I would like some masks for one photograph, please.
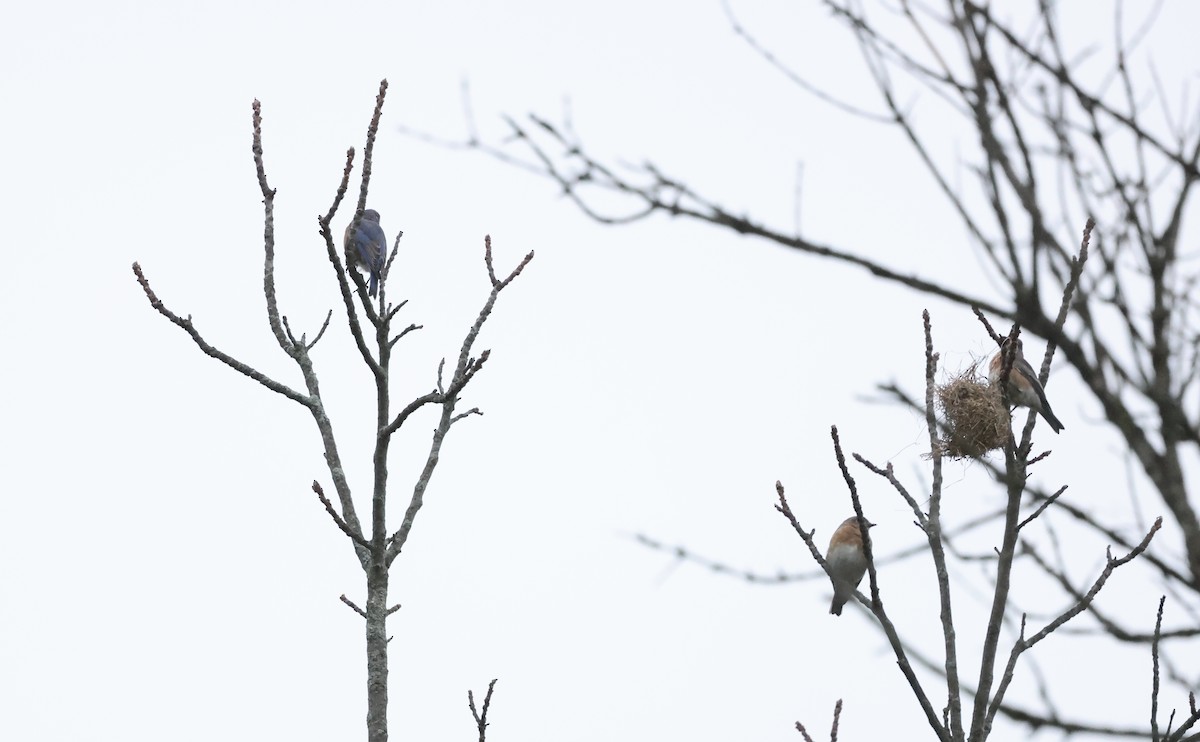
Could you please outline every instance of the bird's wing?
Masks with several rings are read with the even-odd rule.
[[[386,243],[386,236],[378,223],[363,220],[356,235],[356,247],[364,262],[377,269],[382,266],[384,247]]]

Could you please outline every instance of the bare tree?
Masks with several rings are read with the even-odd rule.
[[[1031,457],[1034,416],[1028,416],[1019,443],[1010,432],[1003,444],[1006,497],[1002,543],[997,552],[992,604],[980,653],[980,673],[973,687],[966,687],[960,677],[958,631],[953,614],[952,587],[942,526],[942,450],[939,425],[935,414],[937,355],[934,350],[929,312],[924,314],[926,364],[924,408],[932,455],[932,483],[927,504],[914,497],[896,475],[890,462],[883,468],[855,453],[854,458],[871,472],[883,478],[907,504],[925,537],[937,580],[944,658],[938,670],[945,682],[945,702],[939,714],[927,684],[918,678],[908,647],[884,607],[869,531],[855,480],[849,470],[836,426],[831,430],[836,460],[848,489],[853,509],[860,525],[869,578],[870,597],[857,596],[877,620],[914,695],[937,738],[943,742],[982,742],[990,736],[996,715],[1006,710],[1005,699],[1021,655],[1087,609],[1116,569],[1144,553],[1163,523],[1158,517],[1139,543],[1123,556],[1114,558],[1109,548],[1104,567],[1085,594],[1030,636],[1026,633],[1028,615],[1021,613],[1019,633],[998,680],[996,674],[1002,626],[1010,609],[1011,570],[1019,552],[1019,533],[1046,511],[1046,504],[1035,507],[1025,518],[1021,517],[1027,471],[1042,455]],[[814,540],[814,532],[803,529],[786,498],[783,485],[777,482],[778,511],[784,515],[822,569],[834,577]],[[1002,365],[1000,389],[1004,390],[1013,366],[1015,342],[1010,342]],[[1020,329],[1015,324],[1007,338],[1016,341]],[[967,696],[973,699],[969,716],[963,706]],[[1077,277],[1084,261],[1077,260],[1073,273]],[[1062,321],[1074,280],[1063,303]],[[1086,257],[1087,232],[1080,257]],[[1086,731],[1105,731],[1095,725]],[[1050,501],[1066,490],[1065,486]]]
[[[864,268],[873,276],[1016,325],[1048,342],[1043,374],[1056,350],[1078,374],[1137,468],[1145,474],[1184,546],[1182,555],[1158,547],[1145,552],[1143,562],[1185,617],[1180,626],[1156,631],[1123,624],[1088,601],[1089,587],[1073,582],[1065,565],[1025,543],[1004,541],[1034,561],[1112,640],[1155,647],[1169,678],[1181,689],[1200,687],[1195,655],[1200,634],[1200,519],[1184,473],[1200,464],[1200,317],[1197,308],[1199,269],[1180,251],[1186,217],[1193,212],[1193,188],[1200,176],[1200,117],[1189,107],[1173,114],[1152,60],[1139,47],[1160,6],[1144,8],[1145,17],[1132,24],[1117,0],[1112,49],[1102,73],[1084,73],[1081,54],[1066,48],[1054,2],[1025,5],[1028,23],[1011,21],[995,5],[949,0],[934,7],[906,0],[871,11],[858,1],[820,0],[859,50],[879,95],[877,111],[866,111],[828,93],[759,41],[725,4],[731,27],[769,67],[833,108],[900,131],[971,238],[972,246],[1002,289],[1004,302],[991,302],[967,287],[939,282],[915,266],[897,265],[862,255],[845,246],[818,242],[733,211],[651,163],[631,168],[597,158],[570,128],[536,115],[506,121],[512,135],[504,145],[492,145],[475,135],[453,146],[473,148],[553,180],[582,211],[602,224],[629,224],[657,215],[688,219],[830,261]],[[1036,508],[1051,509],[1090,534],[1132,554],[1147,529],[1138,512],[1115,522],[1026,482],[1006,452],[1004,464],[981,461],[1011,496],[1018,481],[1021,497]],[[964,162],[943,163],[906,102],[920,92],[922,106],[933,105],[978,145]],[[1001,704],[1003,693],[995,701],[1001,712],[1034,728],[1153,736],[1143,725],[1119,729],[1073,721],[1049,706],[1038,713]],[[643,542],[757,582],[813,578],[823,572],[760,576],[643,536]],[[941,533],[947,550],[955,554],[954,537],[994,518],[1004,521],[1007,540],[1016,502],[971,523],[948,525]],[[1089,216],[1097,221],[1090,262],[1075,276],[1074,233]],[[897,401],[921,412],[928,407],[895,384],[881,386]],[[982,681],[975,698],[976,712],[990,700]],[[950,672],[938,662],[913,660],[944,675]],[[922,544],[884,560],[925,552]],[[956,185],[964,171],[977,189]],[[1060,313],[1051,302],[1070,294]],[[1003,582],[1000,557],[993,586]],[[899,18],[901,30],[880,20]],[[969,732],[976,739],[978,712]]]
[[[460,411],[458,405],[462,392],[488,361],[490,350],[472,356],[480,330],[492,311],[499,295],[523,270],[534,256],[530,253],[503,279],[495,273],[490,235],[484,239],[484,261],[492,288],[446,374],[445,359],[437,368],[435,388],[396,409],[390,395],[392,352],[399,340],[421,327],[412,323],[400,329],[395,319],[407,302],[391,303],[387,301],[386,276],[398,252],[399,233],[385,266],[376,299],[369,296],[363,277],[349,267],[355,259],[348,253],[343,255],[335,242],[332,221],[347,192],[355,156],[353,147],[347,151],[345,168],[329,211],[318,219],[319,231],[343,302],[342,310],[363,364],[375,387],[375,424],[369,526],[360,521],[335,434],[322,397],[312,351],[330,326],[333,309],[310,341],[304,333],[297,337],[277,304],[275,286],[274,190],[268,184],[263,156],[260,102],[253,102],[253,154],[264,205],[264,292],[269,326],[281,350],[298,365],[303,391],[270,377],[217,348],[202,336],[190,316],[182,317],[168,308],[153,291],[139,263],[131,266],[152,307],[187,333],[202,352],[308,410],[316,425],[337,503],[330,501],[318,480],[311,487],[339,530],[347,537],[366,576],[366,601],[362,608],[343,594],[340,599],[365,620],[367,660],[367,729],[369,742],[387,741],[388,651],[387,618],[400,607],[388,605],[389,569],[402,551],[421,508],[445,440],[452,427],[469,416],[482,414],[477,407]],[[420,411],[428,407],[439,410],[429,450],[397,529],[388,526],[389,448],[396,433]],[[372,168],[372,154],[387,89],[386,79],[381,84],[367,134],[358,199],[352,225],[356,229],[365,211]]]

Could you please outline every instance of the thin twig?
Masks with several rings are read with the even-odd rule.
[[[1154,639],[1151,644],[1152,664],[1151,726],[1151,742],[1159,742],[1160,737],[1159,733],[1158,716],[1160,684],[1159,650],[1163,613],[1166,598],[1164,594],[1160,599],[1157,611],[1154,633]]]
[[[352,528],[336,511],[330,501],[325,495],[319,483],[315,479],[312,484],[312,488],[337,526],[353,541],[357,544],[365,548],[370,548],[370,544],[365,540],[361,533]]]
[[[468,690],[468,695],[469,707],[475,722],[479,736],[478,738],[479,742],[486,742],[486,729],[488,725],[487,719],[490,703],[495,685],[498,679],[492,679],[489,684],[487,692],[483,703],[481,712],[477,710],[474,698],[473,691]]]
[[[805,742],[815,742],[812,738],[807,732],[805,728],[801,722],[797,720],[794,725],[795,729],[801,734]]]
[[[366,612],[359,607],[343,594],[339,596],[340,601],[345,604],[365,619],[367,618]]]
[[[1044,511],[1058,499],[1068,489],[1068,485],[1064,485],[1048,497],[1036,508],[1034,512],[1019,523],[1017,527],[1019,531],[1029,523],[1036,519]]]
[[[843,707],[843,699],[838,699],[835,704],[830,738],[831,742],[837,742],[838,732],[841,712]]]

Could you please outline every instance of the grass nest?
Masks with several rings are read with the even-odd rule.
[[[1010,415],[1004,406],[997,388],[979,377],[977,373],[978,363],[957,374],[936,388],[937,400],[944,413],[947,431],[946,437],[938,441],[941,455],[957,459],[980,457],[991,451],[1002,448],[1010,432]]]

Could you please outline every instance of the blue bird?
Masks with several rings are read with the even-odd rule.
[[[375,298],[384,262],[387,245],[387,239],[379,223],[380,214],[371,208],[363,211],[361,220],[352,240],[351,231],[353,224],[347,225],[344,236],[344,246],[354,265],[370,272],[369,295]]]

